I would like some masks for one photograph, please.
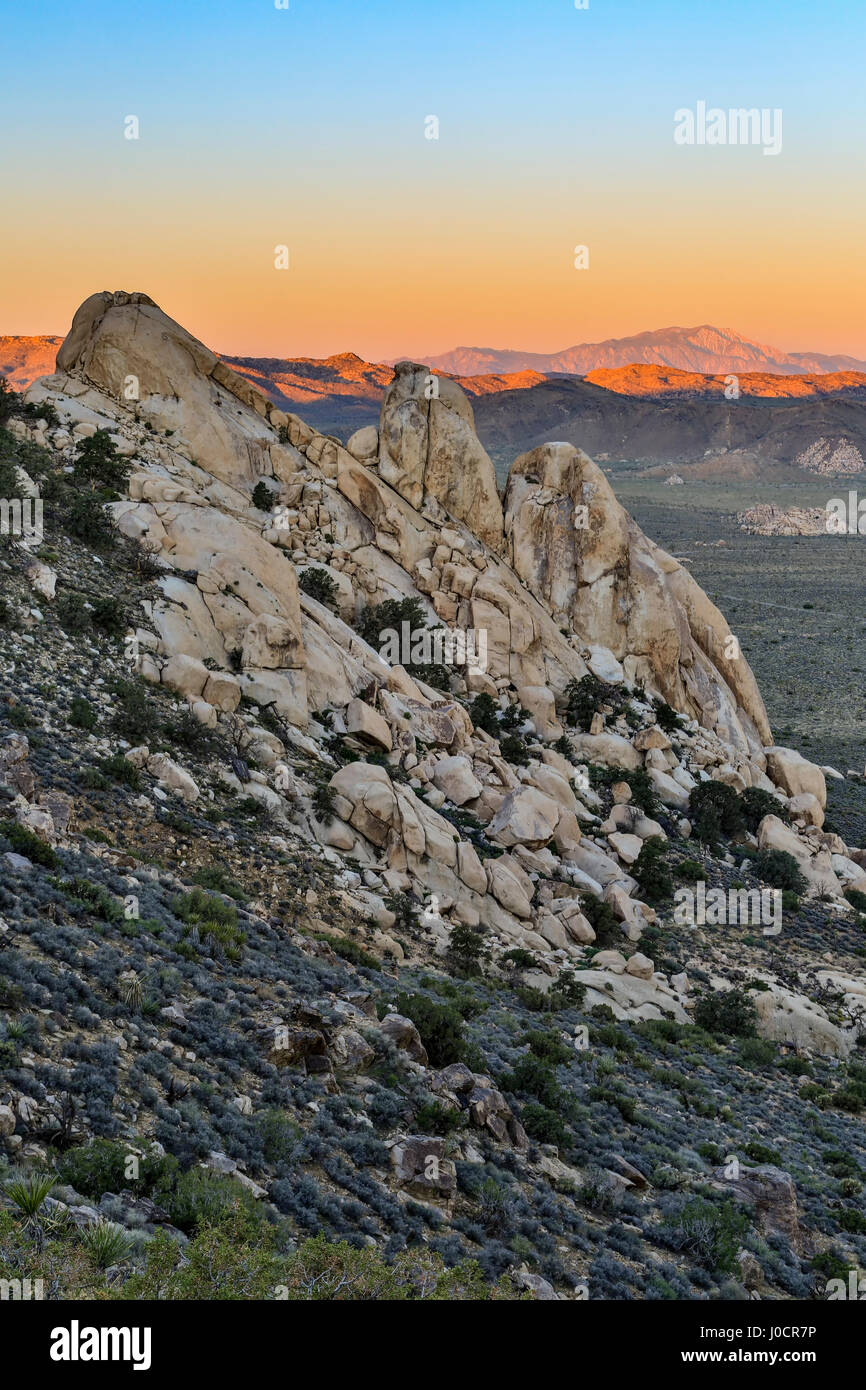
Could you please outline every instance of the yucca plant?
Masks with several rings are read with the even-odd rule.
[[[121,1261],[128,1255],[133,1243],[131,1237],[117,1224],[100,1218],[97,1222],[86,1228],[82,1234],[82,1243],[87,1254],[100,1270],[104,1270]]]
[[[24,1179],[18,1179],[6,1185],[5,1192],[23,1217],[25,1229],[40,1249],[44,1236],[42,1217],[42,1208],[57,1180],[54,1174],[34,1173]]]
[[[140,1012],[143,1001],[143,989],[144,981],[142,976],[134,970],[130,970],[120,978],[120,997],[125,1006],[134,1012]]]

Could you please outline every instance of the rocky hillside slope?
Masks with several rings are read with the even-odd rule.
[[[711,374],[684,371],[655,365],[631,364],[620,368],[604,368],[588,372],[584,379],[590,383],[621,394],[640,397],[723,398],[733,385],[730,374]],[[786,375],[763,372],[742,372],[735,374],[739,398],[746,396],[766,399],[785,398],[803,399],[815,396],[830,396],[856,400],[866,400],[866,375],[860,372],[839,372],[820,374]]]
[[[742,394],[736,400],[700,395],[624,393],[587,380],[555,379],[519,393],[506,391],[478,400],[476,407],[477,428],[503,476],[514,453],[534,448],[553,431],[564,440],[581,445],[598,458],[641,462],[698,476],[790,478],[791,470],[819,471],[840,476],[863,470],[866,453],[866,405],[857,397],[826,395],[791,398]]]
[[[866,1157],[862,1132],[866,854],[825,827],[826,771],[774,744],[759,690],[722,616],[680,565],[638,530],[589,456],[569,443],[545,443],[516,459],[501,497],[465,392],[416,363],[397,364],[378,423],[340,444],[272,403],[141,294],[94,294],[80,307],[51,374],[2,407],[5,482],[45,501],[46,535],[7,541],[2,558],[2,934],[0,1141],[23,1183],[48,1168],[60,1182],[42,1202],[57,1297],[109,1286],[130,1296],[213,1296],[201,1268],[219,1266],[237,1296],[305,1295],[311,1266],[350,1269],[360,1291],[387,1279],[392,1297],[419,1296],[425,1259],[453,1296],[627,1297],[804,1296],[837,1263],[866,1255],[855,1198]],[[775,905],[759,925],[674,910],[675,886],[703,902],[710,890]],[[1,1271],[39,1271],[13,1195],[0,1208]],[[310,1232],[348,1245],[308,1248]]]

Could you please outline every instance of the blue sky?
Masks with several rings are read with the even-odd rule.
[[[317,329],[312,306],[358,282],[353,236],[376,227],[377,245],[364,248],[365,282],[387,292],[387,268],[402,266],[413,243],[452,273],[455,301],[448,321],[419,302],[415,322],[401,326],[389,304],[386,328],[367,335],[381,353],[414,344],[432,351],[497,331],[536,349],[671,322],[717,320],[727,301],[743,333],[787,336],[781,345],[865,352],[863,277],[854,254],[863,233],[866,5],[734,0],[723,6],[674,0],[594,0],[581,12],[568,0],[438,0],[437,4],[371,0],[292,0],[286,12],[265,0],[63,4],[6,6],[4,83],[0,93],[6,186],[15,189],[11,222],[0,233],[0,331],[45,331],[64,324],[100,269],[125,287],[178,296],[213,332],[241,332],[237,307],[220,320],[206,291],[218,279],[230,302],[261,293],[252,263],[258,241],[295,240],[300,255],[290,298],[298,337],[336,351],[352,328],[352,313],[338,313],[330,331]],[[698,102],[783,108],[785,154],[777,162],[743,150],[675,150],[671,136],[673,111]],[[576,293],[545,267],[568,241],[594,238],[600,274]],[[642,291],[640,225],[669,298]],[[251,321],[264,349],[285,335],[257,299]],[[796,309],[798,246],[818,248]],[[117,135],[125,114],[139,115],[142,138],[133,149]],[[442,133],[434,151],[418,134],[428,113],[438,114]],[[690,266],[680,293],[669,292],[705,237],[704,290],[698,266]],[[738,259],[751,261],[741,295],[718,292],[717,274],[736,291]],[[502,315],[503,274],[510,263],[514,313]],[[852,283],[846,296],[837,281],[840,263],[851,264]],[[356,337],[363,337],[370,305],[362,303]]]

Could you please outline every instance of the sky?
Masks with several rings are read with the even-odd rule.
[[[284,9],[271,0],[47,0],[22,5],[2,0],[0,334],[65,333],[77,305],[98,289],[141,290],[218,352],[260,356],[324,356],[349,349],[370,360],[439,353],[460,344],[545,351],[672,325],[716,324],[784,349],[866,355],[866,154],[866,4],[858,0],[591,0],[580,10],[572,0],[290,0]],[[781,151],[766,155],[762,144],[675,142],[676,112],[697,112],[700,101],[708,108],[781,111]],[[588,267],[575,267],[577,246],[588,247]],[[287,247],[288,269],[277,268],[278,247]]]

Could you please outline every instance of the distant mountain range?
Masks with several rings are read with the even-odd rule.
[[[493,459],[501,480],[515,456],[547,440],[560,439],[579,445],[600,460],[629,461],[706,476],[785,473],[792,467],[836,474],[859,469],[866,454],[866,362],[817,354],[785,354],[707,326],[693,330],[672,329],[570,350],[552,357],[461,348],[428,362],[434,372],[456,378],[473,400],[478,434]],[[225,361],[283,409],[298,413],[319,430],[345,439],[361,426],[378,423],[383,394],[393,375],[392,365],[368,362],[348,351],[323,359],[252,358],[222,354]],[[60,337],[0,337],[0,372],[20,391],[34,378],[52,372]],[[636,353],[677,355],[686,366],[628,356]],[[566,361],[583,364],[582,372],[550,365]],[[730,399],[730,376],[736,376],[737,399]]]
[[[0,373],[16,391],[22,391],[35,379],[53,372],[57,352],[63,340],[63,336],[50,335],[46,336],[0,336]]]
[[[793,375],[847,371],[866,372],[866,361],[847,356],[816,353],[789,353],[742,336],[730,330],[704,325],[692,328],[671,327],[627,337],[577,345],[552,354],[462,346],[443,354],[421,358],[440,371],[461,375],[497,374],[531,370],[544,374],[584,375],[602,368],[617,368],[630,364],[651,364],[704,374],[752,372]]]

